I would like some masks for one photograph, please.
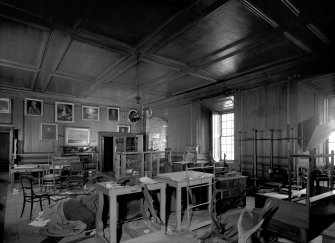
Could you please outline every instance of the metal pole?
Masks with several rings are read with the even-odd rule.
[[[293,152],[289,151],[289,155],[288,168],[288,193],[289,201],[291,201],[291,195],[292,197],[291,193],[292,195],[291,190],[292,192],[291,183],[291,174],[293,159],[292,153]]]
[[[294,176],[297,181],[297,186],[299,190],[298,179],[299,177],[298,172],[296,166],[296,160],[294,157],[292,163],[293,169],[293,174]],[[294,134],[294,130],[296,129],[292,127],[291,130],[291,134],[290,138],[291,142],[291,149],[293,154],[295,153],[295,149]]]
[[[254,159],[253,164],[253,172],[254,190],[256,189],[257,185],[256,179],[257,177],[257,132],[259,132],[255,129],[253,129],[253,159]]]
[[[240,147],[239,154],[239,167],[241,168],[239,168],[241,175],[242,173],[242,131],[238,131],[239,135],[239,143]]]
[[[273,150],[274,138],[274,129],[270,129],[270,135],[271,133],[270,138],[270,163],[269,174],[271,175],[269,175],[271,179],[271,176],[273,172],[273,157],[274,159],[273,155],[274,151],[273,152],[274,148]]]
[[[333,182],[334,172],[334,152],[332,149],[331,154],[331,158],[330,173],[330,189],[331,191],[333,190],[334,180]]]

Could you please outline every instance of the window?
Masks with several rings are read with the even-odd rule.
[[[214,160],[218,161],[224,159],[224,154],[226,154],[226,160],[234,160],[234,114],[233,110],[234,106],[234,97],[228,97],[226,101],[222,104],[224,109],[222,113],[217,113],[213,114],[212,119],[212,126],[213,130],[212,133],[213,140],[212,142],[213,146],[212,151]]]
[[[330,154],[333,149],[335,153],[335,132],[334,132],[329,136],[328,145],[329,152]]]
[[[221,147],[221,159],[224,159],[224,154],[226,154],[226,159],[229,160],[234,160],[234,113],[229,113],[225,114],[221,114],[221,120],[222,124],[221,129],[220,145]]]

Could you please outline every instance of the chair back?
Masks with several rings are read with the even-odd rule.
[[[80,162],[71,162],[69,168],[71,174],[76,173],[83,173],[84,171],[84,163]]]
[[[68,168],[71,167],[72,164],[77,163],[81,163],[80,160],[81,159],[77,156],[65,156],[61,157],[53,157],[52,160],[52,165],[53,169],[56,173],[53,174],[57,174],[61,175],[63,168],[68,167]]]
[[[23,175],[25,176],[21,176],[20,179],[22,190],[24,195],[26,196],[30,196],[34,195],[33,186],[33,180],[34,180],[32,176]]]

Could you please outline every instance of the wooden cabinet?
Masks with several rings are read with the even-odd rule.
[[[102,171],[107,172],[114,172],[114,168],[115,154],[117,152],[143,152],[143,135],[139,134],[130,134],[110,132],[98,132],[99,138],[99,155],[100,167]]]
[[[214,209],[219,215],[223,209],[221,204],[222,204],[231,208],[242,207],[246,206],[246,182],[247,176],[237,175],[230,177],[216,177],[215,180],[216,182],[214,190],[215,204]]]

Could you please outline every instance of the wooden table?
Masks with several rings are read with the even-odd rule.
[[[167,185],[176,189],[176,216],[177,220],[176,225],[176,230],[181,230],[181,210],[182,206],[181,197],[181,188],[189,186],[195,186],[203,184],[207,184],[208,188],[208,201],[211,202],[212,192],[212,181],[214,176],[213,174],[195,171],[180,171],[182,172],[163,173],[157,175],[156,180],[158,180],[166,183]],[[191,230],[203,227],[211,223],[211,220],[207,220],[199,224],[195,225],[191,225]],[[211,206],[209,203],[209,212],[211,212]]]
[[[142,192],[141,186],[128,186],[112,188],[108,188],[111,183],[108,182],[95,183],[96,190],[98,194],[98,198],[99,202],[96,217],[96,241],[104,243],[108,242],[113,243],[117,243],[117,221],[118,215],[117,208],[117,196],[123,195]],[[149,191],[160,190],[160,218],[165,225],[165,214],[166,192],[166,184],[163,182],[156,182],[152,184],[146,184]],[[161,237],[162,239],[165,234],[165,227],[161,227],[161,230],[153,233],[148,234],[135,238],[123,242],[131,243],[129,242],[153,242]],[[104,235],[104,231],[103,227],[102,216],[104,205],[104,195],[109,196],[109,223],[110,227],[109,232],[110,237],[108,240]]]
[[[46,168],[48,168],[49,165],[33,164],[27,164],[25,165],[20,165],[10,169],[11,191],[12,189],[13,191],[14,181],[14,174],[17,173],[29,173],[38,172],[39,180],[39,187],[40,185],[40,178],[41,180],[40,173],[42,173],[43,174]]]

